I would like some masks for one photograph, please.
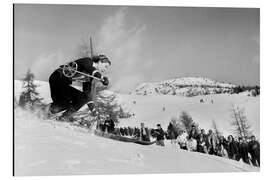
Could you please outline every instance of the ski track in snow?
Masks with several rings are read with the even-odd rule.
[[[227,159],[194,152],[190,152],[178,149],[176,145],[171,145],[169,141],[165,141],[165,147],[160,147],[155,145],[145,146],[135,144],[122,142],[95,136],[88,129],[72,126],[68,123],[45,120],[40,119],[33,115],[19,108],[15,108],[15,175],[23,176],[26,175],[72,175],[95,174],[116,174],[139,173],[180,173],[203,172],[220,172],[259,171],[258,168],[239,162]],[[200,126],[206,128],[211,126],[211,118],[214,117],[218,126],[228,130],[228,123],[224,119],[229,118],[229,113],[224,109],[229,108],[230,103],[233,102],[246,108],[247,115],[250,119],[252,125],[255,124],[255,133],[259,138],[259,124],[259,98],[249,97],[242,95],[214,95],[188,98],[184,97],[162,96],[151,96],[119,95],[119,101],[129,107],[132,111],[136,113],[135,117],[121,120],[119,126],[139,126],[141,122],[145,122],[146,126],[153,127],[160,122],[165,130],[169,121],[172,116],[178,116],[181,110],[186,110]],[[39,90],[46,102],[50,102],[48,84],[43,83]],[[17,99],[20,92],[18,83],[15,83],[15,95]],[[202,97],[206,100],[204,104],[198,103]],[[165,113],[161,111],[165,103],[166,108]],[[214,99],[214,104],[209,103],[210,99]],[[132,104],[133,100],[136,100],[136,104]],[[214,111],[214,115],[210,114]]]

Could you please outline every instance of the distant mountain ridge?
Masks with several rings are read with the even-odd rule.
[[[159,82],[149,83],[151,82],[146,82],[139,85],[132,91],[131,90],[130,94],[141,95],[175,95],[191,97],[191,96],[204,95],[211,94],[232,93],[233,89],[237,86],[230,83],[217,82],[217,81],[209,79],[210,78],[196,77],[180,77]]]

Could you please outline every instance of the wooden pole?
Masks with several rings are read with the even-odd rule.
[[[92,37],[90,35],[90,57],[93,57],[93,50]]]
[[[94,103],[95,105],[96,103],[96,98],[97,90],[96,86],[98,81],[100,81],[100,79],[94,78],[93,79],[93,80],[91,84],[91,92],[92,100]],[[92,37],[90,35],[90,52],[91,58],[94,56],[93,47]]]

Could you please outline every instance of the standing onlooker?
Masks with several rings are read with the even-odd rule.
[[[201,129],[200,135],[201,133],[202,135],[204,140],[206,141],[207,139],[207,134],[206,134],[204,129]]]
[[[217,155],[217,146],[218,140],[216,136],[211,129],[210,129],[207,136],[208,144],[208,153],[211,155]]]
[[[105,132],[109,133],[113,133],[114,131],[115,126],[114,121],[110,118],[109,118],[105,120],[104,124],[105,128]]]
[[[197,151],[197,145],[198,135],[197,130],[195,125],[193,124],[191,127],[191,129],[189,133],[189,135],[187,141],[187,149],[190,151]]]
[[[157,139],[156,144],[161,146],[165,146],[164,141],[164,137],[165,133],[164,133],[163,129],[162,129],[160,124],[157,124],[157,129],[155,130],[155,134]]]
[[[218,148],[218,154],[219,156],[228,158],[228,153],[227,151],[228,145],[227,141],[224,136],[220,136],[218,142],[218,146],[217,144]]]
[[[228,142],[224,136],[221,136],[219,142],[220,140],[220,144],[223,145],[224,149],[226,149],[227,152],[228,146]]]
[[[170,122],[167,128],[167,137],[168,135],[167,139],[171,139],[172,140],[177,138],[177,134],[174,127],[172,123]]]
[[[177,138],[177,142],[179,145],[181,150],[182,149],[187,150],[187,136],[188,136],[186,132],[182,130],[181,129]]]
[[[191,130],[190,130],[188,139],[192,139],[190,138],[197,140],[198,139],[198,135],[195,125],[192,125],[191,128]]]
[[[236,142],[235,143],[234,139],[232,135],[229,135],[228,138],[228,145],[227,150],[229,159],[231,159],[236,160],[238,152],[238,150]]]
[[[208,153],[206,145],[206,142],[204,138],[203,139],[203,134],[200,134],[198,139],[197,142],[197,151],[203,153]]]
[[[238,148],[239,155],[239,159],[240,159],[244,160],[242,161],[248,164],[251,164],[249,163],[248,150],[248,144],[244,141],[242,137],[239,137],[238,139],[239,143]]]
[[[146,129],[144,123],[141,123],[140,135],[142,136],[140,136],[142,141],[150,141],[150,137],[147,127]]]
[[[254,135],[251,136],[251,140],[248,144],[248,149],[251,156],[251,161],[254,166],[260,166],[260,143],[257,141],[256,140]]]

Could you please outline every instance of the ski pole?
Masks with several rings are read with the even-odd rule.
[[[95,77],[95,76],[84,73],[83,72],[72,69],[67,69],[69,70],[73,72],[75,72],[83,75],[100,81],[103,79],[99,78]],[[63,70],[66,70],[66,68],[62,67],[59,67]],[[64,72],[62,73],[66,76]]]

